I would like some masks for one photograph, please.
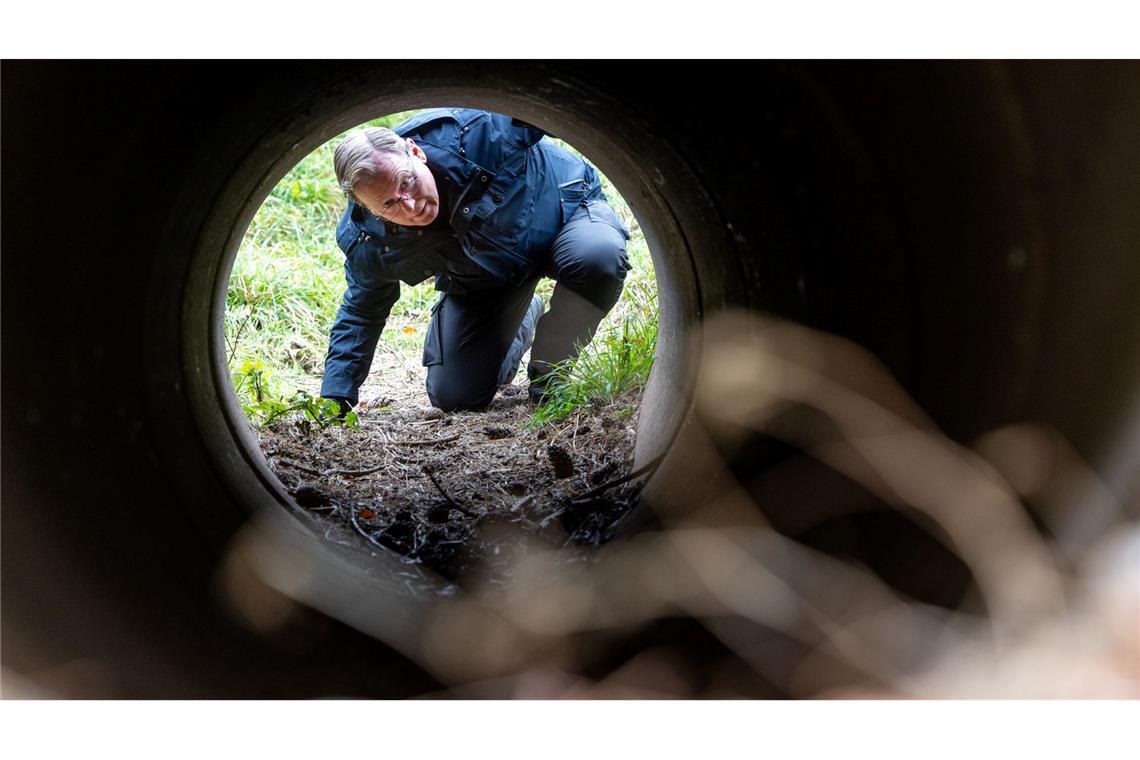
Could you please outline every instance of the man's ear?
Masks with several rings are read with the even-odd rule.
[[[413,139],[409,137],[410,138],[406,138],[406,143],[412,156],[427,165],[427,160],[426,153],[415,143]]]

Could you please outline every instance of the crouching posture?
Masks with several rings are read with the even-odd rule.
[[[576,345],[585,345],[619,297],[628,267],[625,248],[629,233],[602,194],[595,170],[583,159],[543,138],[542,131],[504,115],[469,109],[431,109],[390,129],[368,128],[350,134],[335,150],[335,172],[349,204],[337,227],[337,241],[345,256],[346,292],[331,331],[321,395],[339,401],[343,413],[355,405],[388,314],[398,298],[400,281],[413,285],[433,276],[440,298],[434,307],[424,346],[423,363],[428,368],[427,392],[432,405],[444,410],[480,410],[488,407],[498,388],[512,380],[528,347],[532,351],[527,371],[531,399],[542,399],[551,365],[573,356]],[[556,281],[548,312],[534,290],[543,275]]]

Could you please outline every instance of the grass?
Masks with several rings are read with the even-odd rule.
[[[547,400],[535,410],[531,424],[536,426],[548,424],[565,418],[579,408],[595,403],[610,403],[629,390],[643,388],[652,369],[657,339],[657,303],[655,290],[644,280],[627,287],[628,299],[619,321],[609,320],[577,357],[555,365],[549,385]]]
[[[265,419],[258,411],[270,399],[292,399],[300,386],[313,386],[322,372],[329,331],[344,290],[343,257],[335,242],[335,228],[346,202],[337,185],[332,166],[333,149],[343,136],[339,135],[309,154],[274,187],[244,236],[230,276],[224,328],[228,363],[235,391],[254,424]],[[656,284],[647,245],[631,210],[604,175],[602,189],[633,236],[626,246],[631,267],[623,295],[575,366],[567,364],[557,369],[564,382],[548,403],[536,410],[535,424],[561,419],[579,404],[614,398],[624,390],[644,383],[651,366],[656,339]],[[401,285],[401,297],[393,308],[376,349],[417,360],[432,307],[438,296],[431,279],[414,287]],[[393,126],[409,114],[401,113],[369,121],[368,125]],[[554,282],[543,279],[537,290],[549,304]],[[257,382],[250,376],[256,366]]]

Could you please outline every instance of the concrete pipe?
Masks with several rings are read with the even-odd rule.
[[[927,517],[883,508],[893,500],[818,451],[844,434],[845,418],[791,393],[766,400],[764,426],[746,424],[753,386],[728,383],[742,415],[702,408],[702,377],[717,387],[723,353],[795,328],[841,348],[806,361],[817,380],[868,362],[898,387],[869,386],[861,396],[962,446],[1009,424],[1032,420],[1071,442],[1118,499],[1131,493],[1140,433],[1140,215],[1140,67],[1130,63],[447,62],[219,63],[7,62],[3,69],[3,663],[7,676],[47,693],[104,697],[412,696],[525,667],[518,659],[481,670],[438,654],[448,642],[423,632],[447,603],[410,596],[390,573],[399,560],[340,545],[312,529],[260,457],[229,387],[220,333],[226,283],[241,235],[274,184],[309,151],[352,125],[383,113],[441,105],[480,107],[517,116],[577,146],[613,180],[646,231],[660,287],[660,344],[636,445],[639,463],[665,456],[645,489],[648,532],[674,522],[713,528],[737,520],[729,492],[795,545],[858,562],[900,595],[948,610],[970,603],[979,572]],[[633,653],[672,641],[693,673],[733,652],[683,621],[693,613],[679,604],[649,627],[626,623],[568,667],[597,674]],[[222,601],[247,587],[265,592],[243,613]],[[763,322],[710,334],[707,330],[758,314]]]

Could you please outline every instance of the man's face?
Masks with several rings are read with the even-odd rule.
[[[353,188],[353,193],[359,201],[377,216],[387,221],[406,226],[426,226],[434,221],[439,211],[439,196],[434,178],[427,166],[427,158],[422,149],[409,138],[407,155],[399,156],[384,154],[381,165],[384,170],[375,179],[358,182]]]

